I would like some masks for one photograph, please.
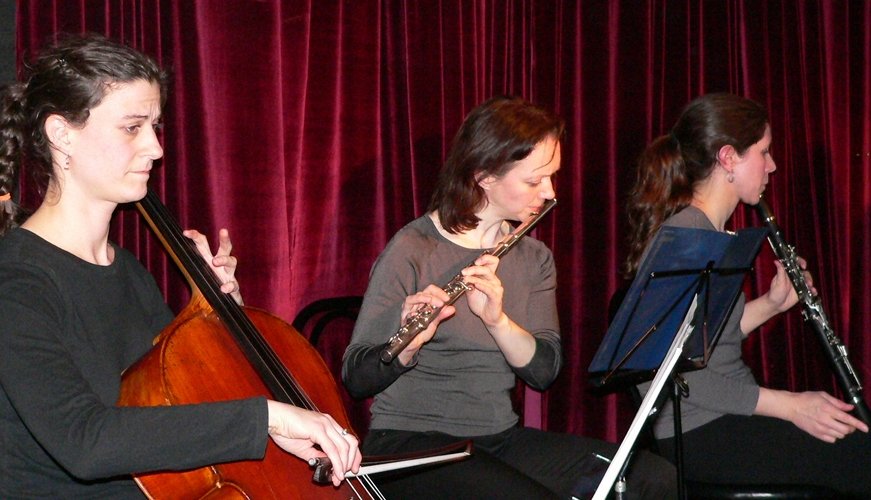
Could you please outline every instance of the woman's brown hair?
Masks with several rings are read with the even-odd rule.
[[[59,115],[73,125],[84,126],[92,109],[100,104],[113,85],[141,80],[159,84],[161,91],[161,100],[165,102],[168,77],[153,59],[136,50],[98,35],[91,34],[80,36],[65,36],[57,43],[40,54],[26,70],[30,76],[23,82],[10,84],[0,89],[0,196],[11,194],[16,190],[22,163],[26,162],[28,170],[43,194],[53,177],[53,169],[50,143],[44,132],[45,121],[51,115]],[[21,223],[28,213],[8,196],[9,200],[0,201],[0,236],[13,227]]]
[[[487,100],[469,113],[454,138],[447,160],[440,173],[428,210],[437,212],[442,225],[448,232],[455,233],[475,228],[480,220],[474,213],[483,208],[487,195],[478,183],[487,176],[501,177],[510,170],[514,163],[527,157],[540,142],[549,137],[559,140],[563,134],[564,121],[548,111],[517,97],[499,96]]]
[[[690,204],[695,187],[710,176],[717,161],[717,155],[721,147],[731,144],[740,155],[763,137],[768,121],[768,115],[764,107],[755,101],[731,94],[717,93],[702,96],[689,103],[670,132],[657,138],[649,144],[639,157],[636,181],[629,195],[627,206],[629,226],[629,251],[623,273],[630,278],[637,269],[644,251],[666,219]]]

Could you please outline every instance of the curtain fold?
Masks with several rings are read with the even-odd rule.
[[[619,266],[625,254],[624,196],[634,180],[634,160],[648,141],[667,131],[686,102],[703,92],[730,91],[764,102],[771,115],[777,169],[766,194],[789,241],[807,258],[828,315],[865,382],[871,381],[871,295],[869,289],[871,247],[871,1],[664,1],[401,1],[397,0],[331,1],[229,0],[218,3],[177,0],[19,0],[17,14],[19,64],[59,32],[99,31],[154,55],[174,75],[163,135],[166,154],[150,183],[183,224],[214,235],[221,226],[229,228],[240,263],[238,273],[246,301],[289,320],[305,305],[319,298],[363,293],[373,261],[395,231],[425,211],[440,166],[464,114],[492,94],[517,94],[556,111],[568,121],[557,191],[560,203],[535,232],[554,250],[559,276],[558,300],[564,339],[565,367],[555,385],[535,401],[543,427],[618,441],[635,411],[621,397],[592,395],[585,371],[605,331],[609,298],[620,287]],[[760,381],[779,388],[834,390],[833,378],[815,341],[796,309],[763,327],[748,340],[745,353]],[[122,209],[113,227],[112,238],[138,255],[151,270],[177,311],[190,296],[184,283],[134,210]],[[773,275],[772,252],[765,248],[757,262],[758,273],[746,283],[750,295],[766,289]],[[753,213],[738,209],[733,228],[759,224]],[[25,185],[25,202],[34,203],[33,186]]]

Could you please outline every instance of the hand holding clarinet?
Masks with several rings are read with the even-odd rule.
[[[852,405],[855,415],[867,425],[871,423],[871,413],[862,396],[862,385],[852,365],[849,360],[846,347],[835,333],[825,314],[822,304],[804,270],[804,262],[796,254],[793,246],[786,243],[772,212],[763,198],[755,207],[761,219],[769,228],[769,241],[780,264],[798,296],[798,301],[801,305],[804,319],[816,334],[834,372],[838,383],[848,402]]]

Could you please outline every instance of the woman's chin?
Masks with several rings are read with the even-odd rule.
[[[147,184],[142,184],[141,186],[137,186],[136,188],[128,190],[123,197],[125,199],[120,203],[134,203],[139,201],[143,199],[146,195],[148,191],[148,187]]]

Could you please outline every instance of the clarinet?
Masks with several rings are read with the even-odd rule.
[[[380,353],[380,358],[383,363],[389,363],[408,346],[413,339],[427,328],[438,315],[444,306],[436,308],[427,305],[408,316],[405,323],[387,342]],[[534,212],[530,218],[518,226],[494,247],[483,252],[481,256],[489,254],[498,257],[502,257],[548,213],[557,202],[555,198],[546,201],[538,212]],[[452,305],[467,291],[473,289],[464,280],[462,274],[458,272],[443,289],[450,299],[443,305]]]
[[[813,295],[798,263],[794,247],[786,243],[770,208],[761,197],[755,208],[769,229],[768,239],[775,254],[782,264],[799,297],[803,317],[816,334],[827,356],[841,389],[847,397],[849,403],[853,404],[856,416],[871,426],[871,413],[862,396],[862,385],[848,358],[847,350],[830,325],[818,296]]]

